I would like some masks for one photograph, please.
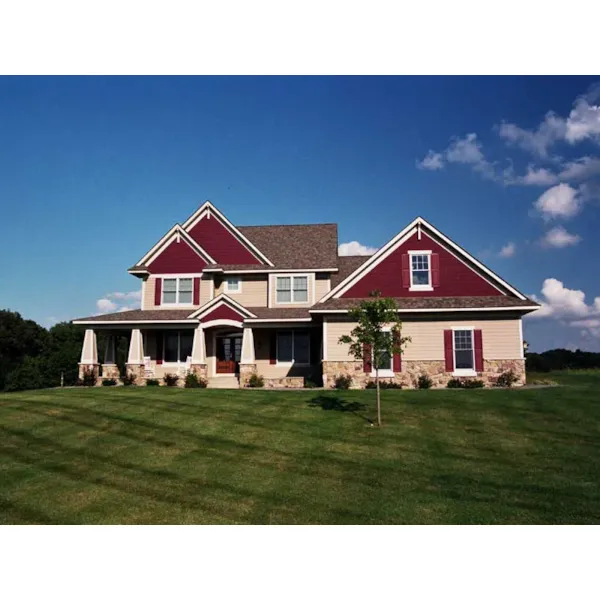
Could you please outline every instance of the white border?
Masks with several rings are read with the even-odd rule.
[[[242,279],[243,278],[239,277],[226,276],[224,279],[224,291],[228,294],[241,294],[242,292]],[[234,290],[229,289],[229,280],[232,279],[237,279],[238,285],[238,289]]]
[[[412,309],[404,309],[398,308],[395,312],[407,312],[411,313],[426,312],[468,312],[491,311],[524,311],[522,310],[532,311],[539,310],[542,306],[517,306],[513,307],[495,307],[461,308],[434,308]],[[350,309],[309,309],[309,313],[314,314],[346,314]]]
[[[269,275],[270,284],[267,289],[272,290],[274,296],[273,300],[269,295],[268,301],[269,299],[268,307],[271,308],[274,306],[290,306],[294,305],[303,306],[307,305],[311,306],[315,304],[315,284],[316,278],[314,272],[284,272]],[[277,302],[277,287],[276,283],[278,278],[282,278],[286,277],[291,277],[291,302]],[[307,300],[303,302],[298,302],[293,300],[293,279],[300,277],[307,277]]]

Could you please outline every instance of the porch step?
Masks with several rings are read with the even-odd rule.
[[[231,375],[233,376],[221,376],[213,377],[208,379],[208,388],[219,389],[239,389],[239,380],[237,376]]]

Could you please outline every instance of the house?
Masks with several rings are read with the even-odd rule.
[[[211,202],[206,202],[183,223],[174,225],[128,272],[141,282],[141,309],[76,319],[73,323],[86,328],[79,372],[90,368],[103,377],[119,377],[115,361],[115,335],[129,336],[127,371],[136,375],[138,385],[147,377],[161,378],[168,373],[194,372],[216,386],[246,386],[252,373],[263,376],[266,387],[302,387],[306,377],[331,388],[339,374],[351,374],[354,387],[364,387],[373,376],[370,356],[357,362],[337,340],[354,328],[346,313],[374,290],[396,299],[403,322],[403,335],[412,339],[401,355],[389,357],[389,367],[380,371],[380,376],[413,387],[421,374],[429,374],[435,386],[444,386],[451,377],[480,377],[490,385],[501,372],[513,369],[520,384],[525,382],[522,316],[540,307],[422,218],[416,218],[372,256],[339,256],[336,224],[235,226]],[[101,329],[108,335],[102,361],[99,365],[96,336]]]

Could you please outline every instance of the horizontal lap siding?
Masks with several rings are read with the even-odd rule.
[[[145,281],[141,306],[142,310],[151,310],[155,308],[154,302],[155,282],[155,278],[150,277]]]
[[[247,307],[267,307],[267,292],[268,288],[267,279],[267,275],[242,276],[241,281],[242,291],[239,293],[232,293],[228,295],[240,304]],[[215,295],[225,293],[225,283],[223,280],[217,289],[215,287]]]
[[[330,278],[329,274],[321,278],[320,279],[318,273],[315,282],[315,302],[317,302],[326,294],[330,291]]]
[[[402,357],[403,360],[444,360],[444,349],[443,334],[444,330],[462,326],[471,327],[482,330],[483,346],[483,359],[516,359],[521,358],[521,341],[519,319],[481,320],[449,321],[403,321],[402,332],[402,337],[411,336],[411,341],[406,344]],[[335,322],[327,321],[327,338],[328,360],[336,361],[353,360],[348,354],[348,346],[337,343],[339,336],[349,334],[356,324],[346,321],[340,321]]]
[[[206,276],[202,276],[200,284],[200,302],[199,306],[202,306],[211,300],[211,293],[212,285],[211,281],[212,277]]]

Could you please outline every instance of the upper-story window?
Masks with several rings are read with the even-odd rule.
[[[284,276],[276,278],[276,300],[278,304],[293,303],[306,303],[308,300],[308,277],[304,275],[302,276]]]
[[[409,252],[410,264],[410,290],[432,290],[431,265],[431,252],[419,251],[421,252],[414,251],[416,252]]]
[[[225,279],[225,292],[230,293],[237,293],[241,292],[241,280],[239,276],[230,276]]]
[[[185,278],[164,278],[162,284],[162,304],[192,304],[193,300],[193,279],[187,277]]]

